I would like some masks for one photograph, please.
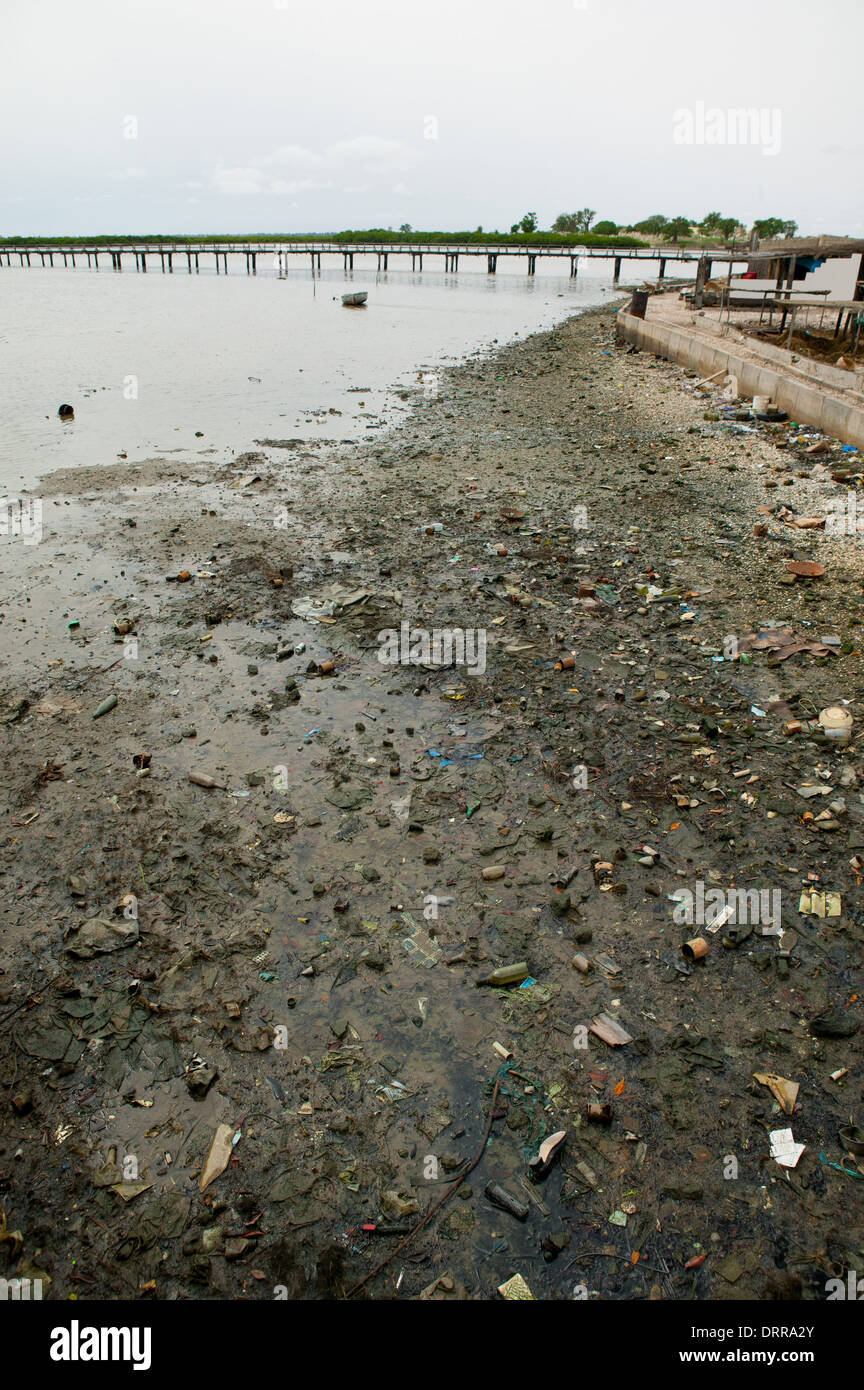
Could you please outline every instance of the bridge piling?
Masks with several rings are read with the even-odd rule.
[[[620,279],[621,257],[615,257],[614,261],[613,284],[618,284]]]

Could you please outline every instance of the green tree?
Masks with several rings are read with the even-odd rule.
[[[399,232],[402,234],[410,234],[412,230],[411,224],[406,223],[400,224]]]
[[[794,237],[798,229],[798,225],[796,221],[792,220],[784,221],[781,235],[785,238]]]
[[[594,225],[593,232],[600,235],[615,235],[619,229],[616,223],[610,220],[602,220]]]
[[[785,235],[790,235],[783,230],[788,224],[781,219],[773,217],[754,221],[754,228],[761,239],[773,239]]]
[[[511,233],[515,234],[518,233],[530,234],[537,231],[537,214],[534,212],[527,212],[518,223],[514,223],[511,227]]]
[[[552,226],[553,231],[572,234],[589,232],[596,215],[595,211],[589,208],[585,208],[575,212],[559,214]]]
[[[659,214],[655,214],[633,225],[632,230],[650,235],[660,235],[667,224],[667,218]]]
[[[682,216],[678,216],[666,222],[662,232],[664,239],[677,244],[681,237],[689,235],[692,225],[690,219]]]
[[[722,220],[722,215],[718,210],[705,215],[699,225],[702,231],[709,233],[719,230],[719,227]]]

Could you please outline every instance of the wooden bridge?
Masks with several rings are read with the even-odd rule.
[[[246,274],[256,274],[258,257],[271,257],[272,267],[283,274],[293,257],[309,258],[313,274],[321,270],[321,257],[342,257],[344,270],[354,270],[354,256],[376,256],[378,271],[387,271],[390,257],[410,257],[412,271],[423,271],[424,257],[444,257],[444,273],[458,273],[460,257],[486,258],[487,274],[495,274],[499,257],[520,257],[527,260],[527,275],[535,275],[537,259],[550,257],[569,261],[569,277],[576,278],[580,259],[613,260],[613,283],[618,283],[623,261],[649,261],[658,263],[658,279],[663,279],[668,262],[698,262],[705,254],[702,250],[675,248],[619,248],[564,246],[558,243],[524,246],[506,244],[392,243],[347,244],[327,241],[283,242],[276,239],[271,243],[219,240],[207,243],[175,241],[98,246],[53,242],[35,242],[15,247],[0,245],[0,266],[13,264],[51,266],[60,264],[100,269],[103,264],[118,272],[134,264],[135,270],[144,273],[157,262],[163,273],[174,273],[174,259],[188,274],[199,272],[201,259],[213,258],[217,273],[228,273],[228,257],[245,259]]]

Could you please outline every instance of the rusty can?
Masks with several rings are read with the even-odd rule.
[[[613,1107],[610,1101],[601,1103],[588,1103],[586,1106],[586,1116],[589,1121],[605,1125],[611,1124],[613,1117]]]
[[[698,937],[689,940],[683,943],[681,949],[685,958],[692,961],[700,959],[706,955],[709,948],[709,944],[705,938]]]

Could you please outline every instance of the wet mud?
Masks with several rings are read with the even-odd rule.
[[[862,537],[793,524],[855,494],[861,458],[789,422],[759,423],[678,368],[617,345],[610,309],[590,313],[442,375],[435,396],[418,386],[407,423],[363,446],[251,447],[226,466],[199,456],[53,474],[44,482],[44,537],[38,546],[4,544],[0,671],[2,854],[0,858],[0,1275],[42,1277],[48,1298],[492,1298],[517,1274],[537,1299],[821,1299],[827,1278],[864,1265],[863,1168],[838,1135],[863,1120],[860,1017],[864,811],[861,794]],[[681,921],[681,903],[735,890],[771,905],[771,920]],[[421,640],[433,633],[483,634],[473,672]],[[854,717],[850,742],[825,737],[817,716],[839,704]],[[772,1158],[770,1133],[789,1128],[804,1151],[793,1168]],[[481,1160],[423,1228],[367,1281],[482,1150]],[[547,1137],[567,1131],[540,1181],[531,1163]],[[504,988],[476,982],[520,961],[528,978]],[[522,1220],[486,1197],[492,1183],[528,1208]],[[759,1074],[798,1084],[792,1113]],[[824,577],[795,577],[788,562],[824,564]],[[688,962],[681,943],[704,938],[708,953]]]

